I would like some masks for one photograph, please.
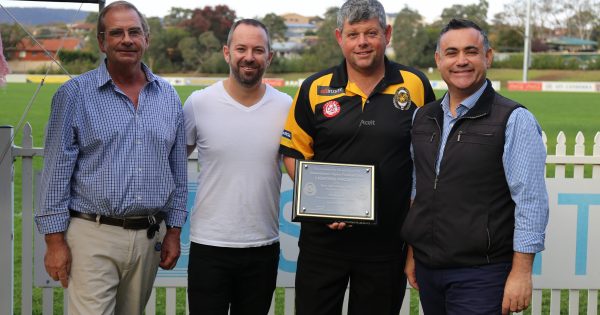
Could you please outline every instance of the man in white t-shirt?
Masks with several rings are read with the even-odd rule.
[[[281,176],[279,142],[285,120],[292,100],[289,96],[261,82],[263,75],[273,56],[271,49],[268,31],[261,22],[251,19],[243,19],[234,23],[229,33],[227,44],[223,48],[224,57],[230,67],[229,77],[202,90],[194,92],[186,101],[184,107],[184,118],[189,154],[197,147],[200,166],[197,193],[191,217],[191,245],[188,269],[188,297],[190,314],[267,314],[275,287],[279,257],[279,242],[278,223]]]

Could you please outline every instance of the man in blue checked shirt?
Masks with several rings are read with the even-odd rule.
[[[535,253],[544,250],[545,229],[548,219],[548,200],[545,183],[545,149],[541,135],[541,129],[532,114],[521,105],[496,93],[486,75],[486,71],[491,65],[493,54],[486,35],[473,21],[453,19],[442,29],[435,54],[435,59],[442,77],[448,86],[448,93],[440,100],[427,104],[416,112],[412,132],[416,185],[414,201],[402,228],[402,235],[410,247],[405,271],[410,284],[420,290],[420,297],[425,314],[505,314],[522,311],[529,306],[532,292],[532,266]]]
[[[55,280],[59,280],[64,288],[69,287],[69,314],[142,314],[151,292],[158,266],[168,270],[174,267],[180,254],[180,228],[184,223],[187,215],[186,208],[187,162],[181,101],[174,89],[164,80],[156,76],[141,61],[149,42],[149,28],[141,13],[130,2],[116,1],[105,7],[99,15],[97,37],[100,48],[107,58],[95,69],[67,82],[54,94],[46,135],[44,167],[39,198],[40,203],[35,218],[40,233],[45,234],[47,249],[44,262],[47,272]]]

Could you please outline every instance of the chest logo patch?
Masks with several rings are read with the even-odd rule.
[[[341,109],[340,103],[334,100],[332,100],[327,102],[323,105],[322,112],[323,110],[323,115],[327,117],[327,118],[331,118],[336,116],[340,113]]]
[[[405,87],[401,87],[396,90],[393,100],[394,106],[398,109],[402,110],[406,110],[410,109],[412,103],[409,91]]]

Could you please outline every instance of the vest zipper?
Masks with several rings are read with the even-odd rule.
[[[487,263],[489,264],[490,262],[489,253],[491,246],[491,239],[489,229],[489,227],[486,227],[487,238],[488,244],[486,254],[485,252]]]
[[[434,169],[435,174],[434,185],[433,189],[436,190],[437,188],[438,179],[437,164],[436,164],[439,157],[439,152],[441,144],[441,139],[440,139],[437,150],[436,151],[436,156],[434,160],[433,171]],[[440,134],[442,134],[440,126],[436,118],[435,117],[431,117],[434,121],[440,132]],[[430,143],[432,143],[436,134],[434,131],[430,140]]]

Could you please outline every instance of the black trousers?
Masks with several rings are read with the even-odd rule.
[[[420,300],[425,315],[447,315],[478,314],[482,315],[501,314],[501,307],[506,280],[511,269],[510,262],[471,267],[440,269],[431,269],[416,261],[416,276],[419,287]]]
[[[317,254],[300,249],[295,280],[296,290],[296,315],[342,315],[342,308],[345,291],[349,283],[349,294],[348,315],[395,315],[399,314],[406,287],[406,278],[404,274],[405,255],[389,260],[381,261],[363,261],[351,260]]]
[[[262,247],[248,248],[226,248],[203,245],[191,242],[188,270],[188,298],[190,314],[195,315],[258,315],[267,314],[272,300],[273,293],[275,289],[280,248],[278,243]]]

